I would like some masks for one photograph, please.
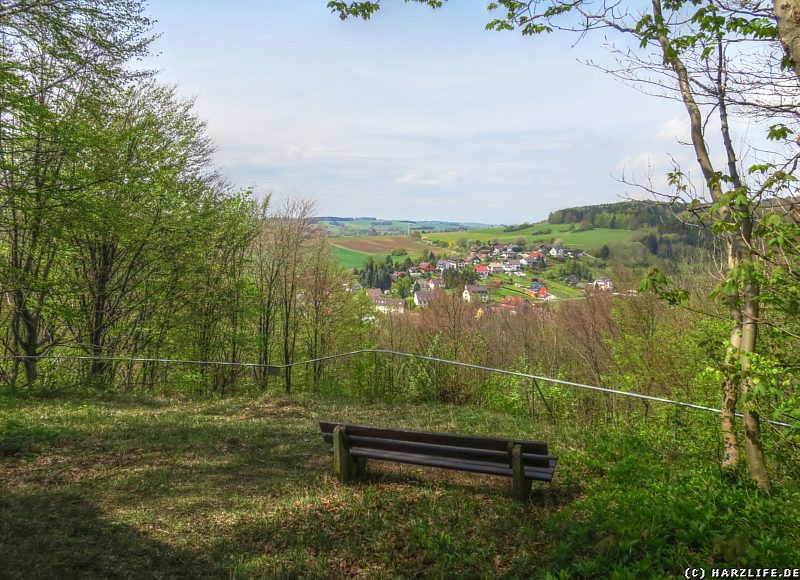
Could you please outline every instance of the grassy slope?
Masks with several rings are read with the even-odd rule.
[[[676,577],[687,567],[796,566],[800,560],[799,497],[790,482],[768,499],[719,479],[714,452],[700,451],[693,438],[668,426],[660,443],[653,432],[624,426],[612,433],[606,423],[549,424],[472,407],[356,404],[310,399],[183,401],[77,398],[21,399],[0,396],[0,576],[12,578],[91,577],[363,577],[528,577],[549,571],[569,577]],[[508,498],[506,479],[387,464],[371,465],[367,480],[345,486],[332,479],[330,461],[315,422],[321,418],[408,427],[548,440],[561,461],[551,486],[537,486],[530,502],[523,506]]]
[[[579,232],[570,231],[573,226],[565,224],[550,225],[545,222],[514,232],[504,232],[502,228],[479,230],[464,232],[432,233],[423,236],[431,241],[442,240],[455,242],[464,238],[486,242],[490,239],[496,239],[501,243],[511,243],[523,236],[529,244],[550,243],[553,238],[560,238],[565,246],[580,248],[590,252],[598,250],[604,244],[608,244],[630,240],[633,232],[625,230],[601,228]],[[532,235],[532,232],[544,229],[550,229],[552,233]]]
[[[581,248],[591,253],[596,252],[605,244],[630,241],[633,236],[642,233],[616,229],[596,229],[580,232],[571,231],[572,226],[565,224],[550,225],[545,222],[514,232],[503,232],[502,228],[485,229],[468,231],[433,233],[425,234],[424,238],[431,241],[442,240],[454,243],[465,238],[471,241],[478,240],[485,242],[493,238],[502,243],[512,243],[523,236],[529,244],[550,243],[555,238],[560,238],[566,247]],[[438,254],[442,252],[442,248],[424,245],[406,236],[359,237],[332,238],[332,242],[341,266],[345,268],[360,267],[367,258],[371,256],[377,260],[381,260],[395,248],[406,248],[414,258],[424,252],[433,251]],[[377,242],[394,241],[393,246],[381,252],[373,253],[359,251],[339,245],[344,241],[348,243],[368,243],[371,239]],[[549,228],[552,233],[532,235],[532,231],[536,231]]]

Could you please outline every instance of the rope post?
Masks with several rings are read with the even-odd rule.
[[[373,385],[374,383],[376,390],[379,386],[378,379],[378,369],[377,356],[377,352],[373,352]]]
[[[541,399],[545,406],[552,420],[555,421],[555,416],[553,410],[547,400],[544,396],[542,391],[536,379],[532,379],[535,387],[538,391]]]
[[[536,379],[531,378],[530,393],[530,410],[531,420],[534,421],[535,419],[535,390],[537,386]]]

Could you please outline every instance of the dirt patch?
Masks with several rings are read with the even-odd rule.
[[[228,415],[234,419],[240,420],[263,419],[270,416],[287,416],[301,418],[309,418],[311,415],[302,403],[283,399],[273,400],[262,399],[249,404],[239,412]]]
[[[333,244],[337,246],[356,251],[370,254],[385,253],[390,253],[396,249],[405,249],[411,254],[416,254],[429,251],[429,249],[426,245],[413,239],[408,236],[377,236],[375,237],[363,237],[337,238],[333,240]]]

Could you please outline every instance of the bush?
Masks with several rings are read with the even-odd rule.
[[[795,523],[800,517],[800,495],[796,489],[783,489],[771,497],[758,494],[745,485],[733,485],[713,468],[682,469],[678,478],[673,470],[665,470],[654,461],[631,454],[610,467],[603,491],[594,490],[552,519],[549,526],[561,539],[557,547],[549,556],[550,566],[559,571],[568,570],[572,577],[625,577],[681,574],[685,568],[735,567],[791,567],[800,561],[800,541]]]

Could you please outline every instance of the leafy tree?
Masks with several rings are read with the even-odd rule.
[[[396,281],[393,287],[394,291],[402,298],[406,298],[412,294],[412,279],[408,276],[403,276]]]
[[[54,296],[61,291],[67,222],[77,221],[79,213],[89,211],[82,198],[88,188],[109,176],[83,172],[82,151],[93,135],[81,117],[84,101],[118,87],[135,76],[125,65],[132,58],[145,54],[150,38],[146,35],[151,23],[143,16],[141,3],[135,0],[109,1],[105,0],[21,1],[0,6],[0,58],[3,64],[3,106],[0,112],[0,183],[0,235],[5,248],[0,280],[12,303],[10,352],[22,358],[27,385],[36,382],[38,358],[59,344],[61,331],[56,320]]]
[[[463,289],[464,286],[468,284],[474,284],[478,279],[477,271],[471,265],[459,270],[448,268],[443,273],[443,279],[447,288]]]
[[[87,110],[87,123],[103,119],[84,153],[87,182],[95,175],[107,176],[99,185],[85,189],[81,202],[88,210],[67,225],[72,256],[71,260],[76,312],[66,320],[81,348],[94,358],[88,365],[90,378],[97,380],[107,374],[109,364],[102,357],[125,354],[135,348],[135,336],[141,338],[139,328],[146,320],[147,303],[162,293],[153,291],[152,281],[163,278],[161,273],[174,265],[173,256],[161,254],[164,249],[180,246],[182,223],[180,210],[194,205],[196,184],[204,183],[203,172],[210,160],[210,148],[201,123],[191,114],[191,104],[177,101],[173,90],[149,82],[107,97],[98,111]]]

